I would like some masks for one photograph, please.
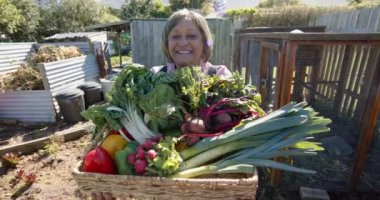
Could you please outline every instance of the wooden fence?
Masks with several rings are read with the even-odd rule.
[[[376,7],[374,8],[366,8],[357,10],[353,10],[345,12],[332,13],[319,16],[315,17],[316,18],[311,19],[309,25],[314,26],[326,26],[326,32],[353,32],[351,33],[359,32],[380,32],[380,7]]]
[[[259,91],[263,98],[264,104],[273,104],[275,109],[292,100],[303,100],[306,96],[307,102],[325,115],[334,119],[341,117],[356,119],[360,120],[366,118],[365,123],[357,123],[362,127],[353,132],[342,132],[339,128],[332,131],[341,136],[349,134],[353,137],[356,137],[355,142],[358,147],[356,160],[351,161],[353,168],[351,182],[352,186],[356,186],[366,162],[365,158],[368,154],[370,141],[376,125],[377,117],[380,111],[378,100],[380,96],[380,88],[379,84],[380,74],[380,34],[360,33],[304,33],[300,34],[284,33],[248,33],[240,35],[244,40],[257,42],[259,46],[259,69],[257,73],[247,68],[247,77],[252,77],[254,72],[259,74]],[[248,54],[250,51],[239,51],[243,54]],[[349,177],[351,172],[346,172]],[[240,55],[242,56],[249,57],[249,55]],[[346,173],[342,171],[338,173]]]
[[[131,24],[132,46],[132,58],[133,62],[142,64],[148,67],[165,64],[166,62],[161,50],[161,35],[167,19],[133,19]],[[231,66],[232,58],[231,52],[232,50],[232,37],[233,29],[232,21],[227,19],[221,19],[217,18],[215,19],[207,19],[214,41],[213,49],[210,61],[214,64],[222,64],[227,66]]]

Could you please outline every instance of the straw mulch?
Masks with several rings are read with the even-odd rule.
[[[42,46],[37,52],[38,53],[33,53],[28,56],[25,62],[21,64],[17,71],[1,75],[0,76],[0,90],[11,90],[15,91],[22,90],[43,90],[44,88],[42,78],[36,63],[45,63],[76,57],[83,55],[79,48],[73,46],[65,47],[46,46]]]

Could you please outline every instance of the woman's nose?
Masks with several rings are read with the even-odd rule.
[[[180,37],[179,41],[177,42],[181,45],[185,45],[188,44],[189,41],[188,40],[186,37]]]

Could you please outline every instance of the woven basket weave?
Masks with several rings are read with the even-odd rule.
[[[160,177],[135,176],[129,175],[110,175],[95,173],[80,172],[82,162],[79,162],[71,173],[77,182],[80,190],[88,195],[89,195],[93,192],[109,192],[115,197],[123,199],[161,199],[165,200],[170,199],[176,200],[180,199],[189,200],[197,199],[201,200],[212,199],[255,199],[256,192],[258,185],[258,178],[256,170],[251,177],[235,175],[229,178],[208,177],[202,178],[190,178],[192,179],[181,178],[175,179]]]

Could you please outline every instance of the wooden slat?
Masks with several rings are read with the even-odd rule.
[[[357,66],[356,65],[356,70],[352,76],[353,78],[354,79],[350,89],[353,93],[358,95],[356,96],[352,96],[351,95],[352,99],[348,107],[347,113],[349,113],[350,117],[354,117],[355,109],[356,111],[358,100],[359,95],[360,97],[360,88],[361,84],[366,80],[363,80],[365,69],[367,65],[369,58],[369,47],[367,46],[362,46],[361,51],[361,57],[359,62]]]
[[[360,135],[359,144],[356,151],[355,159],[351,181],[351,188],[355,190],[360,180],[360,177],[365,166],[367,160],[369,149],[371,146],[372,139],[377,120],[379,116],[380,110],[380,63],[378,61],[376,71],[373,75],[373,79],[366,106],[362,122]]]
[[[334,112],[336,113],[340,113],[341,104],[343,100],[343,98],[345,87],[346,82],[348,78],[347,73],[348,75],[349,63],[349,59],[351,55],[351,48],[350,46],[346,46],[345,51],[343,62],[341,66],[340,76],[339,78],[339,82],[333,105]]]
[[[360,94],[360,99],[358,103],[356,111],[355,116],[363,116],[366,102],[365,101],[369,94],[370,90],[370,85],[372,81],[373,75],[375,73],[376,67],[378,60],[370,58],[379,58],[380,54],[380,48],[378,47],[372,47],[370,53],[368,63],[363,75],[363,84],[361,84]]]

